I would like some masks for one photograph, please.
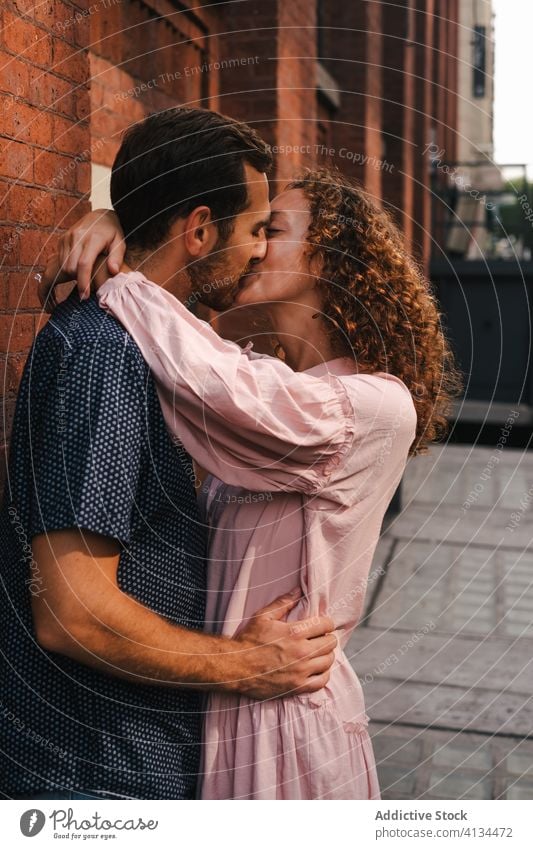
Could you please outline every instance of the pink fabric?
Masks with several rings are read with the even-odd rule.
[[[199,464],[212,473],[203,488],[204,507],[210,530],[207,626],[212,632],[234,635],[258,608],[299,583],[305,595],[289,616],[290,620],[327,612],[335,622],[339,645],[329,684],[319,693],[259,703],[245,697],[211,693],[204,732],[202,798],[293,799],[379,799],[379,790],[361,684],[343,650],[361,615],[371,563],[385,510],[400,480],[416,427],[416,414],[409,392],[401,380],[386,374],[357,374],[353,359],[340,358],[297,374],[276,358],[258,355],[219,338],[210,326],[196,318],[171,295],[136,272],[107,280],[98,293],[101,306],[113,313],[137,342],[156,379],[162,410],[168,427]]]

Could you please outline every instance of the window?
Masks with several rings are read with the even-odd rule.
[[[486,27],[476,25],[473,30],[474,34],[473,45],[473,96],[476,98],[481,98],[485,96],[486,82]]]

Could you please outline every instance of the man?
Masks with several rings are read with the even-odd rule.
[[[135,343],[112,317],[100,310],[94,296],[82,302],[74,292],[56,310],[34,343],[22,380],[13,429],[9,473],[0,525],[2,591],[0,617],[2,651],[0,741],[4,761],[1,792],[14,798],[193,798],[198,769],[202,691],[215,688],[263,699],[287,693],[313,691],[325,685],[336,639],[327,634],[334,626],[327,617],[299,625],[296,635],[283,619],[298,597],[283,597],[258,614],[235,640],[203,633],[206,531],[198,513],[188,455],[170,441],[151,376]],[[127,132],[114,164],[111,187],[113,203],[126,237],[127,261],[184,301],[195,299],[219,310],[230,304],[240,276],[266,251],[265,227],[269,214],[267,177],[271,154],[252,129],[210,111],[183,109],[152,116]]]

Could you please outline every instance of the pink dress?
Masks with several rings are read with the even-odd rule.
[[[410,393],[400,380],[387,374],[357,374],[354,361],[343,357],[297,373],[278,359],[254,353],[222,339],[167,292],[137,272],[109,279],[99,290],[100,305],[111,312],[134,338],[154,375],[166,424],[194,459],[211,474],[203,486],[203,499],[210,531],[207,629],[232,637],[256,610],[299,583],[304,593],[290,620],[326,613],[334,619],[339,645],[329,684],[318,693],[260,702],[241,696],[211,693],[204,733],[201,796],[206,799],[380,799],[379,788],[361,684],[343,650],[361,615],[368,576],[384,513],[401,478],[417,422]]]

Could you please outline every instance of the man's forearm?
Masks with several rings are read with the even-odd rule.
[[[253,658],[245,645],[221,636],[211,635],[178,626],[140,604],[117,587],[108,593],[105,607],[99,606],[98,616],[87,616],[82,623],[68,622],[64,624],[56,621],[53,636],[46,647],[105,673],[114,675],[141,684],[172,686],[235,691],[246,688],[246,680],[253,665]]]
[[[33,554],[40,571],[46,591],[31,599],[36,639],[44,649],[61,654],[106,673],[140,684],[183,687],[238,692],[257,699],[273,698],[295,692],[313,692],[325,686],[334,657],[335,638],[327,635],[335,626],[329,617],[314,617],[299,623],[298,633],[284,619],[298,602],[300,591],[277,598],[251,618],[238,638],[232,639],[178,626],[154,612],[119,588],[117,578],[120,548],[117,543],[97,534],[68,529],[35,536],[32,542]]]

